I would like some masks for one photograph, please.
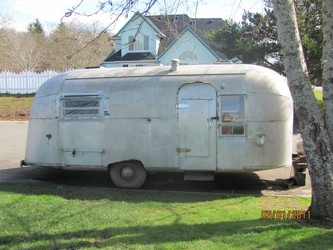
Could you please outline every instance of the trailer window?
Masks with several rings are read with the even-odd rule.
[[[222,124],[220,133],[222,134],[220,135],[244,135],[245,133],[245,128],[244,121],[245,123],[244,103],[244,99],[245,99],[244,95],[229,95],[227,96],[221,96],[220,103],[221,110],[220,112],[221,122]]]
[[[68,96],[64,96],[61,100],[62,104],[62,117],[66,119],[81,118],[101,118],[101,99],[100,95],[66,95]]]

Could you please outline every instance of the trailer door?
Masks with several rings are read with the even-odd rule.
[[[216,113],[216,92],[213,86],[203,83],[192,83],[181,86],[178,95],[178,102],[177,106],[178,110],[179,134],[179,146],[177,150],[179,154],[181,169],[188,170],[198,170],[203,171],[216,169]]]

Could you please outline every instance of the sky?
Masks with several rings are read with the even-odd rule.
[[[38,18],[42,24],[45,31],[51,31],[60,23],[61,19],[67,11],[81,2],[81,0],[0,0],[0,14],[9,16],[11,20],[11,27],[19,31],[26,31],[28,24],[33,22]],[[187,14],[191,17],[206,18],[213,18],[232,19],[239,22],[244,11],[245,10],[262,13],[264,8],[263,0],[199,0],[200,3],[196,9],[194,5],[187,7],[178,8],[168,4],[168,14]],[[76,15],[63,19],[63,21],[68,22],[74,19],[84,23],[91,23],[97,21],[103,26],[107,26],[116,18],[109,13],[102,13],[88,18]],[[134,8],[132,12],[129,12],[128,16],[122,16],[116,24],[110,27],[110,32],[115,33],[122,27],[135,11],[142,11],[143,5],[141,4]],[[84,0],[80,10],[85,13],[94,12],[98,3],[104,0]],[[162,14],[165,10],[164,6],[156,4],[153,8],[150,14]],[[174,1],[161,1],[157,3],[170,3]],[[190,4],[197,1],[191,0],[186,1]],[[137,0],[142,3],[148,0]]]

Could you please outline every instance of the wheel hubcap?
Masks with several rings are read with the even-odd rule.
[[[121,174],[120,172],[122,178],[125,180],[130,181],[128,180],[133,180],[135,175],[135,174],[132,168],[128,166],[124,166],[121,170]]]

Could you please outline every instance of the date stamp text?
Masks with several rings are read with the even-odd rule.
[[[287,219],[293,220],[310,219],[311,217],[310,211],[306,210],[262,210],[261,213],[261,219],[270,219],[285,220],[289,220]]]

